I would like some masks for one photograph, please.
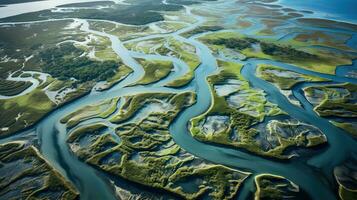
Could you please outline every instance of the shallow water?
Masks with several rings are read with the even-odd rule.
[[[7,5],[3,7],[0,7],[0,18],[4,18],[6,17],[13,16],[26,13],[39,11],[54,8],[57,6],[62,5],[73,3],[90,2],[101,1],[99,0],[48,0],[44,1],[30,2],[26,3],[14,4]]]
[[[318,12],[319,15],[324,18],[337,19],[344,21],[356,22],[357,20],[357,14],[356,10],[357,6],[357,1],[353,0],[280,0],[279,3],[280,4],[292,7],[293,8],[301,9]]]

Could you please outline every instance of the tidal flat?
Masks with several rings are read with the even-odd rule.
[[[348,200],[356,199],[356,173],[357,83],[356,75],[357,43],[357,26],[352,14],[333,16],[311,7],[300,8],[301,4],[270,0],[182,0],[131,0],[105,1],[91,0],[41,1],[1,1],[0,41],[0,199],[255,199],[337,199]]]

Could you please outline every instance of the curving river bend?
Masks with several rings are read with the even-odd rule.
[[[187,39],[178,35],[183,32],[193,29],[206,21],[203,17],[193,15],[187,6],[186,13],[196,18],[197,22],[188,27],[173,33],[152,35],[132,40],[137,41],[153,38],[170,36],[176,39],[190,44],[196,47],[201,64],[195,72],[195,78],[189,86],[179,89],[174,89],[163,87],[163,83],[173,80],[187,71],[187,66],[183,61],[165,56],[149,55],[128,51],[117,37],[103,32],[91,30],[87,20],[81,19],[75,19],[82,23],[81,30],[106,37],[111,40],[113,49],[122,59],[125,64],[133,69],[133,73],[109,90],[101,92],[93,92],[52,112],[34,127],[38,136],[41,147],[41,151],[48,160],[77,187],[81,194],[81,199],[116,199],[112,186],[106,180],[104,174],[79,160],[70,151],[66,142],[67,132],[65,126],[60,123],[60,119],[81,107],[92,104],[103,100],[120,96],[137,94],[147,92],[173,92],[194,91],[197,95],[197,103],[182,112],[170,127],[170,133],[177,144],[187,151],[197,156],[213,162],[239,169],[243,169],[253,173],[245,182],[239,194],[239,199],[247,199],[249,192],[254,190],[253,175],[261,173],[270,173],[283,176],[297,184],[313,199],[336,199],[332,186],[320,177],[326,177],[331,182],[333,178],[332,173],[333,167],[345,160],[350,153],[356,152],[356,141],[343,131],[330,124],[328,120],[318,117],[314,112],[312,107],[301,93],[301,88],[315,83],[303,83],[293,89],[294,96],[302,103],[303,109],[290,103],[288,99],[273,85],[256,77],[255,72],[257,64],[270,63],[295,72],[327,78],[335,82],[346,82],[357,83],[356,79],[317,73],[306,70],[283,63],[264,60],[251,59],[243,62],[242,74],[254,87],[264,90],[267,94],[269,101],[276,104],[291,116],[301,121],[309,123],[319,128],[326,134],[329,144],[322,152],[305,160],[297,158],[290,161],[281,162],[265,158],[240,150],[215,146],[197,141],[188,133],[188,124],[189,120],[207,111],[212,102],[210,87],[206,81],[207,77],[218,72],[216,59],[207,46],[201,43],[194,37]],[[143,69],[133,58],[141,58],[171,60],[175,65],[175,71],[170,76],[163,80],[151,85],[128,87],[140,79],[144,73]],[[24,132],[17,135],[28,134]],[[257,30],[261,26],[255,26]],[[250,32],[255,30],[251,28]]]

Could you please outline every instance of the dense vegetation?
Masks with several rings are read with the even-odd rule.
[[[242,50],[246,49],[251,48],[253,44],[259,44],[262,52],[266,54],[271,56],[275,56],[284,58],[305,59],[309,59],[316,58],[316,56],[312,54],[302,51],[296,49],[290,46],[277,45],[277,44],[265,42],[252,38],[238,38],[233,37],[229,38],[206,39],[205,42],[215,45],[223,45],[228,48],[238,50]]]
[[[21,68],[21,64],[17,62],[10,61],[8,62],[0,62],[0,78],[5,79],[7,78],[9,74],[18,70]]]
[[[216,39],[205,39],[205,42],[215,45],[223,45],[227,47],[227,48],[241,50],[248,48],[250,48],[252,44],[260,42],[258,40],[251,38],[218,38]]]
[[[78,49],[71,44],[64,44],[57,47],[51,48],[47,50],[40,53],[41,58],[43,63],[43,68],[44,72],[51,74],[52,76],[61,80],[67,80],[71,78],[74,78],[81,82],[91,81],[94,80],[99,81],[103,81],[115,75],[115,71],[118,67],[117,63],[113,61],[97,61],[91,60],[85,56],[81,56],[84,52]]]
[[[280,46],[275,44],[263,42],[261,42],[260,45],[263,52],[264,53],[268,55],[275,56],[290,58],[301,59],[312,59],[318,57],[314,55],[303,51],[297,50],[290,46]]]

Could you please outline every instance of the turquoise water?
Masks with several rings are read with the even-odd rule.
[[[355,22],[357,21],[357,1],[355,0],[281,0],[278,4],[284,5],[295,8],[303,9],[318,12],[323,16],[320,17],[325,17],[339,19],[339,20]]]

